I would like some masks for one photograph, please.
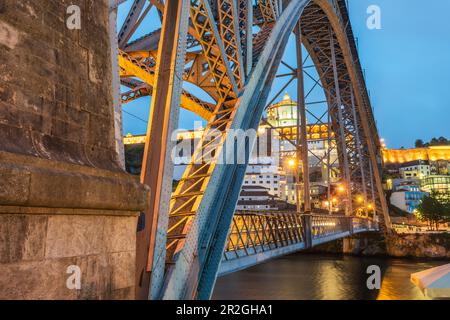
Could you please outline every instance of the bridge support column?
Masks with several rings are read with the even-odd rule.
[[[108,1],[74,0],[70,3],[79,7],[82,23],[80,30],[71,30],[66,25],[66,4],[62,1],[25,1],[2,1],[0,21],[0,299],[134,299],[136,233],[137,217],[145,208],[149,192],[138,181],[123,171],[116,148],[112,86],[111,57],[109,29],[109,8]]]
[[[298,104],[297,113],[296,152],[297,163],[296,164],[298,170],[300,159],[302,164],[303,190],[304,199],[303,200],[305,213],[311,213],[310,175],[308,158],[309,156],[308,150],[307,135],[306,106],[305,100],[303,66],[302,43],[302,38],[301,23],[298,22],[295,29],[296,41],[297,63],[297,96]],[[297,198],[301,197],[298,188],[300,183],[297,183]],[[297,180],[299,180],[299,176],[297,173]],[[296,203],[300,203],[298,199]]]
[[[312,217],[309,213],[308,215],[302,215],[301,218],[302,226],[303,238],[305,245],[305,249],[311,248],[312,246]]]

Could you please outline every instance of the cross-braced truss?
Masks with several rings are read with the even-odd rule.
[[[219,160],[224,156],[226,142],[234,137],[228,137],[229,129],[257,129],[263,114],[269,93],[289,38],[297,25],[302,34],[296,37],[307,50],[320,78],[315,79],[301,62],[299,66],[290,67],[292,80],[302,75],[314,79],[314,86],[324,88],[328,110],[322,115],[316,115],[308,110],[315,103],[305,103],[305,111],[313,119],[316,126],[329,125],[326,139],[335,138],[335,143],[328,142],[328,158],[332,148],[337,148],[340,174],[347,187],[347,215],[353,215],[357,195],[363,194],[365,202],[373,201],[382,220],[389,226],[389,219],[381,184],[379,138],[363,77],[344,0],[260,0],[256,1],[246,0],[135,0],[119,33],[121,83],[130,89],[122,94],[122,102],[126,103],[147,96],[152,96],[152,109],[147,140],[165,144],[168,138],[167,129],[173,127],[178,118],[176,104],[199,115],[208,121],[205,131],[180,182],[171,197],[167,212],[163,203],[152,207],[146,214],[146,222],[152,225],[153,234],[139,239],[145,242],[137,253],[150,258],[147,264],[138,263],[138,297],[145,298],[148,293],[149,271],[154,279],[151,281],[150,298],[207,298],[211,293],[227,241],[236,203],[246,168],[245,164],[221,164]],[[149,184],[155,196],[156,203],[161,203],[168,193],[166,180],[171,179],[167,153],[159,155],[157,149],[147,145],[142,180]],[[148,15],[156,11],[162,26],[134,40],[133,35]],[[179,86],[183,81],[203,90],[215,103],[210,103]],[[320,162],[328,167],[331,172],[336,166],[328,159],[317,156]],[[239,152],[248,152],[253,141],[248,141]],[[301,238],[296,223],[292,234]],[[247,239],[244,247],[255,239]],[[289,217],[290,224],[297,218]],[[156,166],[159,173],[152,172]],[[284,223],[285,217],[277,223]]]

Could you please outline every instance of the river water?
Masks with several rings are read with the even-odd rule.
[[[410,274],[448,263],[444,261],[432,261],[406,260],[382,258],[366,258],[338,255],[310,254],[295,254],[266,262],[257,266],[219,278],[212,299],[221,300],[267,300],[271,299],[300,300],[408,300],[419,300],[428,299],[410,281]],[[369,265],[379,265],[382,275],[382,284],[380,290],[369,290],[366,283],[369,276],[366,272]]]

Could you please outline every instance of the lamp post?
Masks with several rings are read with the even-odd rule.
[[[300,196],[300,179],[299,174],[300,172],[298,162],[295,158],[290,158],[287,162],[289,168],[293,169],[294,180],[296,196],[296,210],[298,214],[301,214],[302,212]]]

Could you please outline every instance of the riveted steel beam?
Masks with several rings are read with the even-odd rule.
[[[155,76],[154,72],[151,67],[147,64],[140,61],[134,58],[130,55],[122,51],[120,52],[119,59],[119,64],[122,70],[121,72],[123,76],[129,77],[130,76],[134,76],[140,79],[150,86],[153,87],[155,84]],[[185,90],[182,90],[182,94],[180,104],[181,107],[185,109],[193,112],[205,119],[209,120],[212,116],[213,105],[202,101],[191,94]]]
[[[184,68],[187,40],[187,33],[189,14],[189,0],[168,0],[164,9],[164,17],[155,75],[152,80],[154,89],[147,133],[141,177],[141,182],[149,186],[152,191],[153,197],[145,214],[145,228],[137,233],[136,264],[136,299],[156,298],[159,294],[164,280],[165,252],[166,235],[168,222],[168,203],[172,187],[173,165],[171,157],[175,141],[171,141],[171,134],[177,128],[179,115],[179,106],[182,98],[182,76]],[[121,55],[125,63],[131,62]]]
[[[221,37],[227,57],[233,71],[233,75],[238,88],[241,89],[245,81],[245,77],[241,46],[241,42],[238,22],[238,10],[236,0],[218,0],[219,24],[220,37]]]

